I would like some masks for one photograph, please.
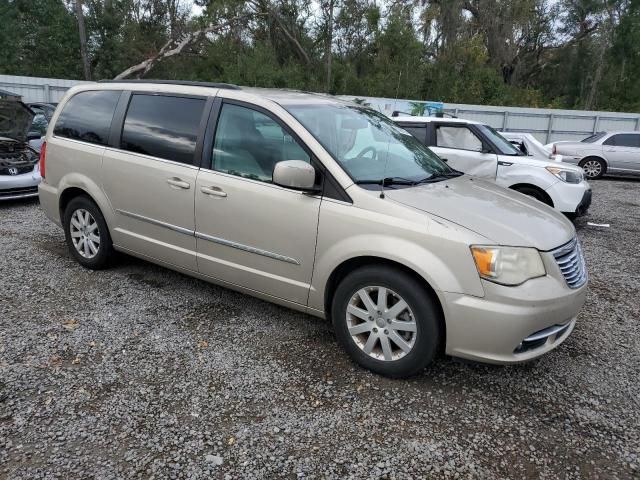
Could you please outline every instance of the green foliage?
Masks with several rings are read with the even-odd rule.
[[[155,78],[187,79],[227,82],[250,86],[285,88],[341,94],[417,99],[412,109],[418,114],[424,114],[424,100],[460,103],[640,111],[640,86],[636,80],[640,74],[640,0],[425,0],[421,2],[374,2],[370,0],[191,0],[203,8],[201,16],[190,16],[190,0],[83,0],[92,73],[95,79],[112,78],[133,65],[155,57],[164,48],[175,48],[184,34],[214,25],[216,31],[197,36],[176,55],[156,61],[150,71],[140,70],[134,74]],[[0,72],[9,74],[72,78],[82,77],[75,0],[0,0]]]

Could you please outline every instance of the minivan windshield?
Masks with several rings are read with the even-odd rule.
[[[283,105],[319,142],[345,170],[357,184],[376,183],[410,185],[428,181],[434,181],[460,175],[410,134],[396,125],[384,115],[367,108],[345,104]]]
[[[523,153],[508,140],[506,139],[490,126],[482,124],[478,124],[477,127],[484,135],[497,149],[497,154],[508,155],[523,155]]]

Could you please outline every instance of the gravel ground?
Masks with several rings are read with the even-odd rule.
[[[577,225],[591,272],[590,291],[575,331],[563,345],[537,362],[517,367],[491,367],[441,359],[417,378],[396,381],[375,376],[355,366],[339,348],[327,323],[124,256],[112,270],[92,273],[79,267],[67,252],[62,231],[48,221],[36,202],[0,204],[0,477],[7,478],[346,478],[640,478],[640,303],[640,181],[610,179],[593,182],[594,202],[588,221],[611,224],[610,228],[589,227],[584,219]]]

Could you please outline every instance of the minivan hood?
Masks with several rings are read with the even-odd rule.
[[[29,129],[31,125],[34,114],[23,102],[8,100],[4,99],[0,99],[0,137],[5,137],[22,142],[26,142]]]
[[[453,222],[483,236],[495,244],[502,245],[534,247],[543,251],[551,250],[568,242],[576,235],[573,224],[560,213],[536,200],[481,179],[465,175],[452,180],[393,190],[385,190],[385,196],[392,200]]]

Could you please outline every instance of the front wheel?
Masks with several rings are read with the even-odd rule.
[[[376,373],[391,377],[407,377],[417,374],[433,360],[441,344],[441,312],[429,293],[415,278],[400,270],[385,266],[367,266],[350,273],[337,287],[332,304],[332,318],[337,338],[340,344],[358,364]]]
[[[95,203],[87,197],[81,196],[72,199],[64,210],[64,228],[66,240],[72,255],[83,267],[93,269],[101,269],[108,266],[113,256],[112,241],[104,217]]]

